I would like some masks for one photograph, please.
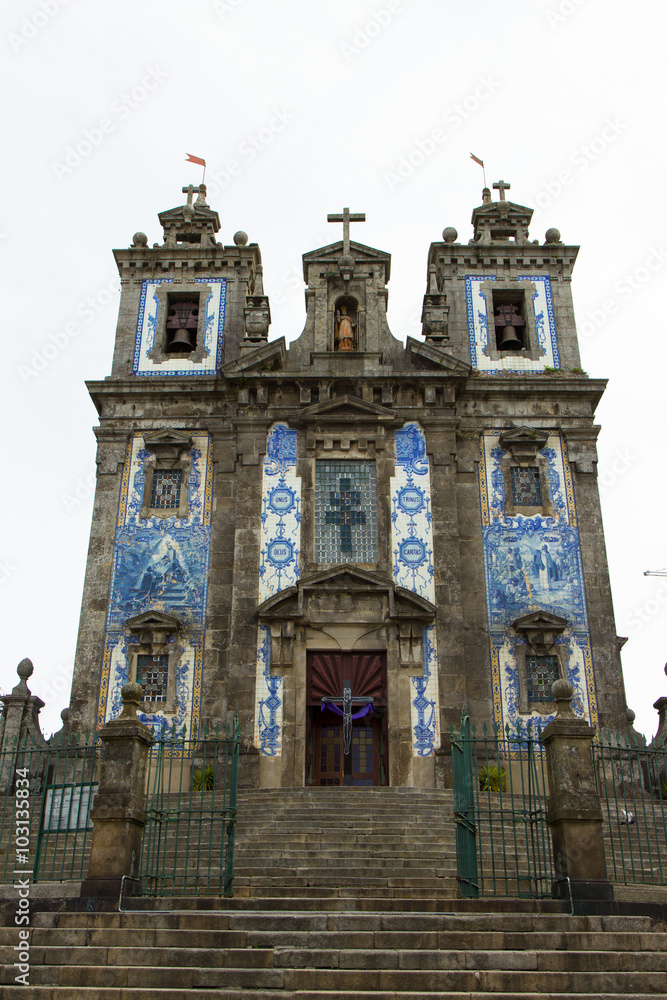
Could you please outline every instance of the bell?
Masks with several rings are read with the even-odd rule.
[[[167,353],[191,353],[194,349],[195,345],[190,331],[181,328],[176,330],[167,347]]]
[[[509,350],[519,350],[523,348],[523,344],[517,335],[514,326],[505,326],[502,330],[502,338],[498,348],[500,351]]]

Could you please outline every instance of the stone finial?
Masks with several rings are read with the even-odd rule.
[[[443,231],[442,236],[445,243],[455,243],[458,237],[458,232],[455,227],[446,227]]]
[[[247,245],[248,241],[248,234],[243,231],[238,231],[234,234],[233,239],[235,245],[239,246],[243,246]]]
[[[133,241],[131,245],[132,248],[146,248],[148,244],[148,239],[146,234],[142,232],[138,231],[133,236]]]
[[[27,686],[27,679],[34,673],[34,666],[32,662],[29,658],[25,658],[17,665],[17,673],[20,679],[18,684],[12,690],[12,695],[29,695],[30,692]]]
[[[438,295],[439,291],[437,283],[437,270],[435,265],[429,265],[427,295]]]
[[[489,188],[485,187],[482,193],[482,201],[483,205],[491,204],[492,200],[491,196],[491,192]]]
[[[572,698],[574,691],[573,687],[565,678],[558,678],[552,685],[552,692],[557,705],[557,717],[561,719],[565,718],[567,719],[575,717],[572,705]]]
[[[143,701],[143,690],[140,684],[131,682],[124,685],[121,691],[121,695],[123,703],[123,710],[118,719],[130,719],[138,721],[137,717],[137,713]]]
[[[69,718],[70,712],[70,708],[65,708],[60,712],[60,717],[64,725],[66,725]]]
[[[634,723],[636,717],[636,713],[631,708],[626,708],[625,716],[627,721],[630,726]]]
[[[253,293],[254,296],[264,296],[263,277],[263,265],[257,265],[255,272],[255,279]]]
[[[545,234],[545,244],[557,244],[561,242],[561,234],[559,230],[554,227],[547,230]]]

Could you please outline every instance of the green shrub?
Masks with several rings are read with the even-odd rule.
[[[214,768],[210,766],[201,770],[195,771],[192,776],[192,787],[194,791],[211,791],[214,787]]]
[[[500,765],[489,764],[480,766],[478,774],[480,785],[480,790],[496,792],[506,791],[507,787],[507,775],[505,769]]]

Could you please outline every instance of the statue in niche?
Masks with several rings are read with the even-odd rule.
[[[347,306],[343,305],[336,312],[336,319],[334,339],[335,343],[335,350],[342,352],[356,351],[355,329],[357,322],[348,315]]]

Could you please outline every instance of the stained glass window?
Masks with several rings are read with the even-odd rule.
[[[168,655],[148,655],[140,654],[137,658],[137,681],[143,688],[143,700],[151,702],[167,701]]]
[[[182,478],[182,470],[159,470],[154,470],[150,506],[154,509],[177,509],[180,505],[180,494]]]
[[[558,661],[557,656],[528,656],[526,660],[528,683],[528,702],[553,702],[554,698],[551,687],[555,680],[559,678]]]
[[[512,467],[510,471],[511,475],[511,484],[513,501],[515,506],[541,506],[542,503],[539,468],[535,467],[520,468]]]
[[[377,559],[377,508],[375,463],[368,461],[352,461],[318,460],[316,464],[315,513],[315,560],[320,563],[375,563]]]

